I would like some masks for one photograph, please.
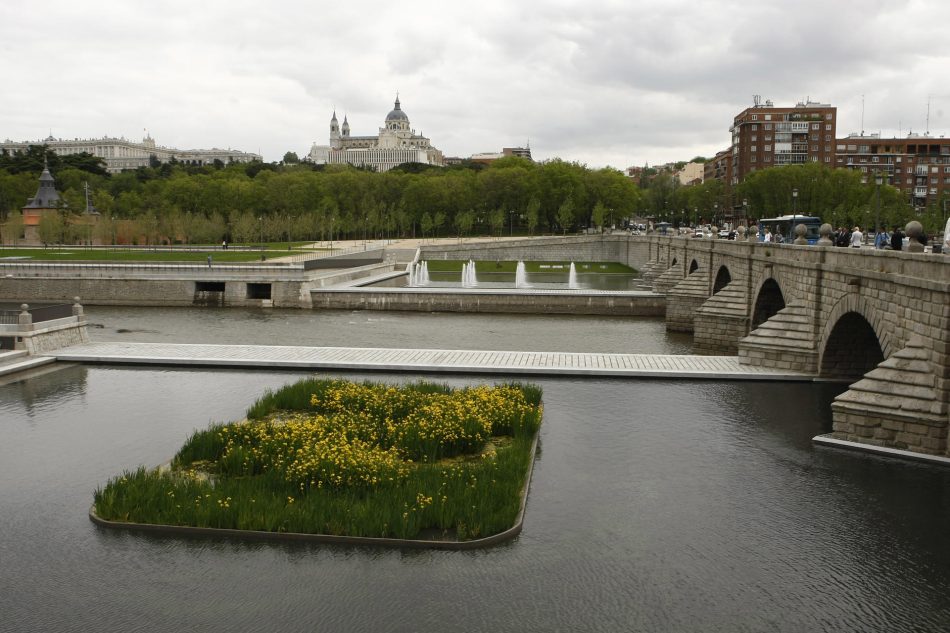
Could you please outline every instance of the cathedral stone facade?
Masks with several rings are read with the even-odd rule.
[[[370,167],[381,173],[403,163],[419,163],[443,166],[443,153],[431,145],[430,140],[411,129],[408,117],[402,109],[397,95],[393,110],[388,113],[384,123],[376,136],[351,136],[349,123],[345,115],[341,128],[334,110],[330,123],[329,145],[312,145],[308,158],[316,164],[339,164],[346,163],[360,167]]]

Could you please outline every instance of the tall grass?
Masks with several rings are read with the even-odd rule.
[[[494,411],[520,411],[509,419],[493,420],[491,435],[452,454],[451,460],[437,454],[396,466],[403,475],[368,483],[370,479],[347,479],[340,483],[319,468],[319,480],[289,476],[294,460],[328,437],[321,434],[341,420],[354,424],[345,428],[353,440],[375,433],[376,415],[389,422],[420,423],[419,408],[400,409],[391,403],[411,403],[438,411],[432,404],[453,397],[476,404],[472,390],[453,390],[444,385],[418,383],[400,388],[374,383],[353,384],[341,381],[307,380],[264,395],[249,411],[247,425],[216,425],[192,434],[173,461],[173,471],[160,473],[142,468],[116,477],[95,493],[96,512],[105,519],[145,523],[360,536],[411,538],[434,531],[461,539],[479,538],[507,529],[516,519],[530,459],[530,448],[541,421],[541,389],[531,385],[507,384],[480,396],[490,398]],[[287,432],[298,429],[315,429],[316,439]],[[391,442],[392,450],[408,456],[411,452]],[[507,397],[530,406],[519,409],[507,401]],[[423,427],[436,428],[434,421],[422,419]],[[351,456],[349,449],[331,455]]]

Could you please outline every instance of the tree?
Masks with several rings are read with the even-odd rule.
[[[2,243],[8,243],[15,246],[20,238],[22,237],[24,224],[21,212],[15,209],[8,214],[6,222],[3,226],[2,237]]]
[[[283,164],[297,164],[300,162],[298,156],[295,152],[289,151],[284,154],[283,160]]]
[[[558,223],[562,229],[564,235],[574,220],[574,204],[572,199],[569,195],[562,203],[558,209],[556,218]]]
[[[38,235],[40,240],[44,246],[61,242],[63,238],[64,224],[63,218],[58,211],[43,214],[38,224]]]
[[[606,209],[602,203],[599,200],[595,205],[592,211],[591,220],[594,227],[604,227],[604,220],[606,216]]]
[[[488,221],[493,235],[497,233],[500,235],[501,231],[505,224],[506,214],[504,207],[491,210],[488,214]]]
[[[530,233],[533,235],[534,229],[537,227],[539,219],[539,213],[541,205],[540,200],[536,197],[532,197],[526,208],[525,213],[526,222]]]
[[[459,240],[461,240],[462,236],[470,232],[475,220],[475,213],[472,209],[456,214],[454,224],[458,231]]]

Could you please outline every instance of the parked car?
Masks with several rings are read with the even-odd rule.
[[[693,237],[696,238],[703,238],[704,234],[702,230],[698,229],[694,231]]]

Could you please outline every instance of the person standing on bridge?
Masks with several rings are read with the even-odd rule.
[[[854,230],[851,235],[851,247],[856,248],[861,248],[863,241],[864,237],[861,231],[859,226],[855,226]]]
[[[898,251],[902,250],[903,246],[904,235],[899,225],[895,225],[890,239],[890,249]]]

